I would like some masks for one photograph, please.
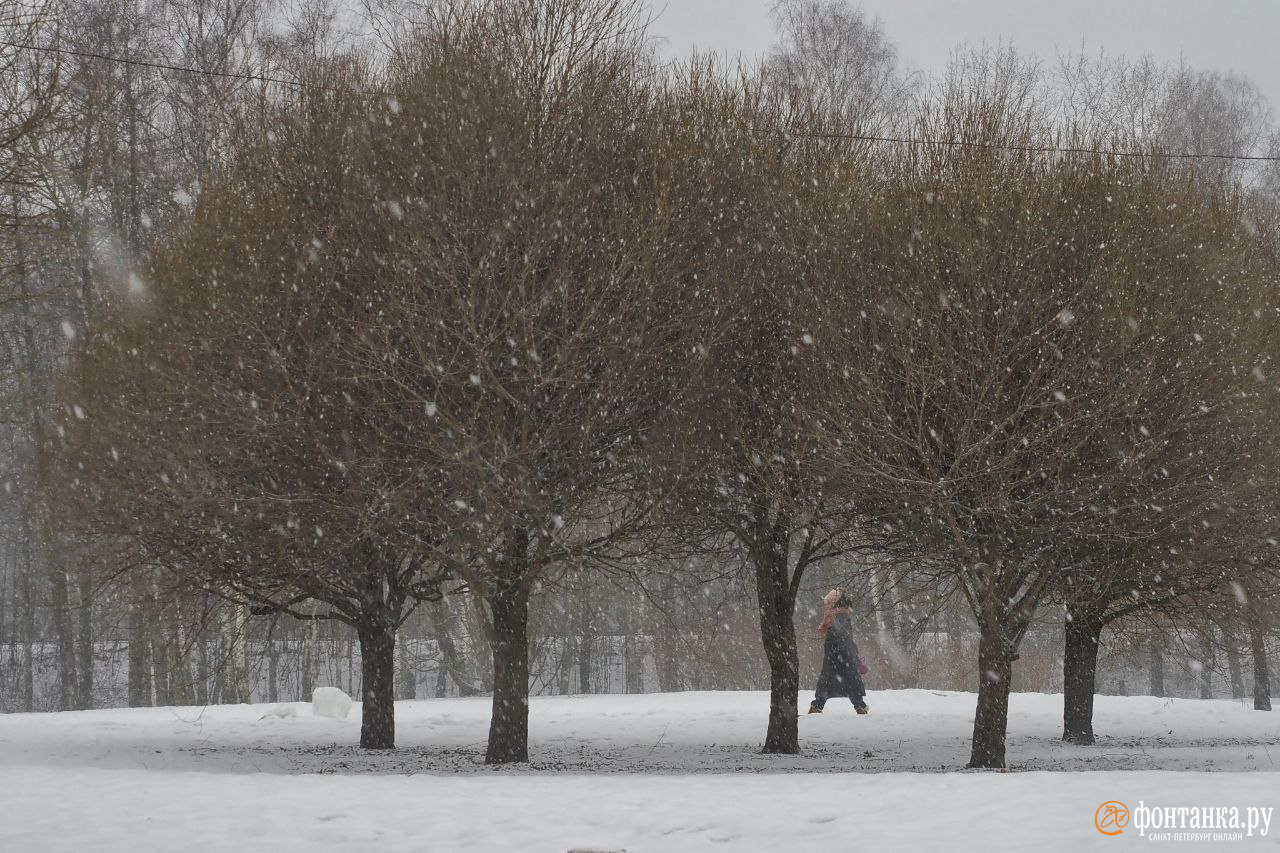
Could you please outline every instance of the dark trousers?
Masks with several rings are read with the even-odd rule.
[[[825,684],[820,683],[813,699],[811,705],[819,710],[823,709],[828,699],[832,697]],[[865,693],[856,693],[849,696],[850,700],[855,708],[859,708],[866,707],[865,697]]]

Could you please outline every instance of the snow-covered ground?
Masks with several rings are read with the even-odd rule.
[[[1059,741],[1061,696],[1017,693],[1012,700],[1008,773],[964,772],[974,695],[909,689],[874,692],[872,716],[857,717],[848,703],[833,699],[824,715],[801,717],[802,756],[759,755],[767,704],[765,693],[706,693],[549,697],[533,699],[530,766],[495,770],[481,764],[488,719],[488,699],[444,699],[397,703],[397,751],[367,754],[358,749],[359,705],[345,721],[312,716],[310,705],[296,705],[297,716],[273,717],[265,705],[143,709],[0,716],[0,850],[546,850],[920,850],[1130,849],[1150,842],[1130,826],[1121,836],[1103,837],[1093,825],[1095,809],[1106,800],[1159,806],[1280,807],[1280,714],[1257,713],[1241,702],[1099,696],[1096,748],[1067,747]],[[1264,837],[1246,837],[1241,844],[1280,845],[1280,824]]]

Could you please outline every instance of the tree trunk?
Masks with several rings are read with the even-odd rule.
[[[35,604],[32,590],[30,548],[25,546],[24,550],[28,558],[21,579],[22,603],[20,620],[22,640],[22,660],[20,682],[21,709],[29,713],[36,710],[34,678],[35,662],[34,647],[36,630],[35,625]]]
[[[398,642],[396,659],[398,672],[397,679],[401,698],[409,700],[416,700],[417,686],[417,680],[416,673],[409,655],[409,645],[410,641],[406,631],[406,636]]]
[[[172,662],[170,658],[168,645],[160,624],[155,624],[150,634],[151,650],[153,665],[153,683],[155,695],[155,704],[161,706],[173,705],[171,672]],[[159,622],[159,613],[157,613],[157,623]]]
[[[576,655],[576,641],[573,635],[567,632],[572,628],[567,628],[565,634],[560,637],[559,654],[556,669],[558,694],[567,696],[572,690],[572,675],[574,662]]]
[[[1150,695],[1157,697],[1165,697],[1163,650],[1163,634],[1157,629],[1152,629],[1149,639],[1149,657]]]
[[[318,641],[319,622],[313,619],[304,626],[301,657],[302,661],[300,679],[300,701],[308,702],[312,701],[314,691],[317,685],[318,661],[319,650]]]
[[[231,703],[242,704],[251,702],[251,690],[249,680],[247,648],[248,640],[247,630],[248,620],[248,606],[241,604],[233,604],[229,618],[229,658]]]
[[[352,639],[348,638],[346,642],[347,653],[346,657],[347,661],[347,693],[351,695],[355,694],[356,690],[354,669],[355,659],[355,643]]]
[[[213,665],[212,674],[212,687],[210,701],[214,704],[224,704],[228,702],[227,698],[228,692],[229,652],[225,644],[225,629],[219,624],[215,648],[216,652],[212,661]],[[221,623],[221,615],[218,619]]]
[[[676,643],[677,634],[674,628],[655,623],[655,661],[658,684],[658,689],[662,692],[676,692],[681,690],[678,651]]]
[[[393,749],[395,745],[394,705],[395,697],[395,630],[385,625],[386,619],[361,626],[358,632],[361,656],[361,678],[362,716],[360,746],[365,749]]]
[[[1064,687],[1064,717],[1063,740],[1080,745],[1094,745],[1093,716],[1100,633],[1103,627],[1101,619],[1081,612],[1072,612],[1065,624],[1065,637],[1063,663]]]
[[[590,694],[592,690],[593,671],[594,639],[589,633],[582,636],[578,644],[577,655],[579,682],[579,692],[583,694]]]
[[[639,694],[644,692],[644,671],[645,643],[639,633],[643,620],[639,618],[638,607],[631,606],[631,602],[625,602],[625,622],[623,655],[625,672],[624,676],[625,692],[629,694]]]
[[[966,689],[964,673],[963,640],[963,618],[962,601],[957,597],[949,608],[947,626],[949,653],[952,671],[950,688],[959,691]]]
[[[133,585],[128,621],[128,664],[127,695],[129,707],[143,707],[152,705],[152,689],[149,654],[150,649],[148,617],[148,604],[149,590],[140,572]]]
[[[1249,627],[1254,669],[1254,710],[1271,711],[1270,684],[1268,656],[1266,646],[1266,634],[1261,619],[1255,617],[1250,619]]]
[[[492,653],[494,676],[493,703],[485,764],[528,762],[528,692],[529,672],[527,639],[528,597],[521,589],[509,587],[494,593],[491,601],[494,633]]]
[[[15,582],[11,590],[10,584],[17,579],[17,568],[11,561],[0,573],[0,643],[4,643],[4,638],[8,636],[7,650],[9,654],[9,665],[13,666],[15,661],[14,654],[17,635],[9,630],[10,626],[7,617],[12,613],[16,617],[20,607],[18,601],[17,586]],[[15,562],[17,550],[16,543],[10,542],[8,550],[11,560]]]
[[[181,605],[177,605],[171,638],[174,655],[170,680],[173,703],[177,705],[191,705],[195,700],[190,662],[190,650],[187,639],[187,631],[184,620],[185,616]]]
[[[584,695],[592,693],[592,678],[594,646],[594,629],[592,617],[592,609],[589,584],[584,584],[579,603],[579,640],[577,652],[577,656],[579,679],[579,692]]]
[[[761,635],[770,672],[770,709],[768,726],[762,752],[769,754],[798,754],[799,663],[794,623],[794,598],[791,592],[789,561],[786,545],[779,536],[773,536],[769,547],[757,548],[754,556]],[[786,527],[784,521],[775,524],[775,533]]]
[[[493,688],[493,662],[489,635],[486,628],[489,617],[486,600],[474,596],[470,601],[472,606],[464,609],[462,613],[454,613],[455,619],[451,624],[461,629],[454,637],[467,651],[462,651],[462,657],[466,662],[474,676],[472,681],[477,693],[491,693]],[[465,642],[461,639],[465,636]]]
[[[678,621],[674,618],[676,598],[674,591],[674,581],[667,577],[662,582],[659,590],[661,606],[651,608],[650,632],[654,639],[654,649],[655,667],[659,692],[676,692],[681,690],[681,680],[679,654],[679,638]]]
[[[443,600],[431,606],[431,622],[437,644],[441,654],[441,669],[437,679],[443,679],[446,675],[457,685],[459,696],[473,696],[479,692],[469,675],[465,657],[459,651],[451,629],[454,616],[452,608]],[[439,696],[446,696],[446,686],[440,682],[436,691]]]
[[[528,761],[528,741],[529,719],[528,695],[529,685],[528,631],[529,597],[524,583],[527,564],[528,533],[519,529],[512,536],[513,540],[502,564],[489,602],[493,629],[492,648],[494,683],[491,723],[485,759],[486,764],[523,763]]]
[[[1224,630],[1224,640],[1232,695],[1232,699],[1241,699],[1246,696],[1242,664],[1238,647],[1236,631]]]
[[[197,646],[196,652],[195,700],[198,705],[203,706],[209,704],[210,698],[209,684],[210,676],[210,666],[208,642],[208,634],[205,623],[197,624],[195,641]],[[201,612],[206,612],[202,602]]]
[[[279,655],[278,644],[274,637],[274,631],[268,633],[266,640],[268,665],[268,702],[275,704],[279,701],[278,682]]]
[[[1005,626],[998,624],[980,624],[979,655],[978,659],[979,683],[969,768],[1004,768],[1006,764],[1006,735],[1014,653],[1005,634]]]
[[[762,633],[770,670],[770,712],[766,738],[762,752],[774,754],[795,754],[799,753],[798,732],[799,670],[793,618],[787,614],[766,620],[762,614]]]
[[[1216,662],[1216,636],[1211,625],[1202,630],[1201,637],[1203,652],[1200,671],[1200,699],[1213,699],[1212,671]]]
[[[899,688],[909,683],[906,679],[907,673],[901,672],[900,631],[893,577],[886,571],[878,571],[872,577],[878,579],[879,592],[877,605],[882,615],[883,631],[878,639],[882,649],[881,662],[882,668],[878,675],[878,682],[886,687]]]
[[[60,564],[60,556],[55,548],[51,560],[53,564],[50,568],[51,604],[58,664],[58,710],[69,710],[74,707],[77,696],[76,675],[77,669],[70,603],[70,587],[66,571]]]
[[[94,708],[93,692],[94,688],[95,666],[93,623],[93,595],[92,572],[82,563],[77,572],[78,610],[77,663],[77,696],[76,707],[83,710]]]

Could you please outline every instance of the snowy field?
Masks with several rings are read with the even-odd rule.
[[[856,850],[1023,850],[1138,849],[1152,842],[1130,827],[1119,837],[1103,837],[1093,825],[1094,811],[1106,800],[1164,806],[1280,807],[1280,714],[1257,713],[1241,702],[1099,696],[1096,747],[1067,747],[1059,741],[1061,696],[1014,694],[1011,712],[1008,773],[964,772],[974,695],[909,689],[872,693],[873,715],[858,718],[848,704],[833,699],[824,715],[801,717],[802,756],[778,757],[758,755],[768,703],[765,693],[697,693],[534,698],[530,766],[495,770],[481,764],[488,719],[488,699],[444,699],[397,703],[397,751],[371,754],[358,750],[359,706],[343,721],[315,717],[304,703],[292,718],[267,715],[274,706],[257,705],[0,715],[0,850],[491,850],[495,851]],[[1280,825],[1245,839],[1232,846],[1280,848]]]

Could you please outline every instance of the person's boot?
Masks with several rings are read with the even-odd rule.
[[[868,715],[870,712],[869,706],[866,705],[856,706],[855,709],[858,715]]]
[[[819,714],[824,713],[822,709],[813,704],[811,704],[808,710],[807,714]]]

